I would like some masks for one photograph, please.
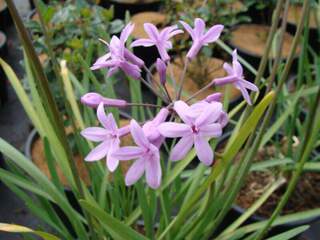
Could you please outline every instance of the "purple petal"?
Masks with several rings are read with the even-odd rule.
[[[233,61],[233,66],[234,72],[237,76],[241,78],[243,75],[243,69],[241,65],[238,61]]]
[[[81,103],[87,106],[92,107],[96,107],[103,101],[103,97],[100,94],[92,92],[88,92],[90,93],[87,93],[81,97]]]
[[[124,44],[127,40],[129,36],[132,32],[134,28],[134,23],[133,25],[130,21],[122,31],[120,37],[120,41]]]
[[[127,60],[136,65],[139,67],[142,67],[144,65],[144,61],[139,58],[136,56],[131,52],[127,49],[125,47],[124,52],[124,56],[126,59]]]
[[[107,77],[111,77],[114,73],[118,71],[118,67],[114,67],[110,68],[107,74]]]
[[[197,38],[201,38],[204,33],[205,29],[205,23],[202,19],[198,18],[196,18],[194,23],[195,27],[194,25],[194,31]]]
[[[240,90],[242,94],[244,99],[246,100],[249,105],[252,105],[252,103],[249,95],[247,90],[246,89],[246,88],[239,84],[236,84],[236,87]]]
[[[170,34],[179,27],[176,25],[172,25],[174,26],[169,26],[164,28],[160,33],[160,37],[161,41],[166,41],[170,38]]]
[[[189,24],[185,23],[184,21],[180,21],[180,22],[183,26],[185,29],[189,34],[193,40],[195,40],[195,36],[193,31]]]
[[[167,52],[165,48],[165,47],[160,44],[156,44],[157,49],[161,58],[164,62],[168,62],[170,59],[170,57]]]
[[[114,151],[112,154],[113,157],[118,159],[122,161],[125,161],[135,159],[140,157],[143,153],[144,151],[139,147],[129,146],[127,147],[122,147]]]
[[[167,40],[175,36],[176,35],[184,33],[183,30],[179,29],[180,30],[176,30],[169,33],[167,37]]]
[[[222,134],[222,128],[221,124],[217,123],[214,123],[201,127],[200,131],[201,135],[201,136],[206,137],[212,137],[217,138],[221,136]]]
[[[112,113],[109,113],[107,117],[108,120],[106,129],[111,131],[113,132],[117,131],[117,124],[114,118]]]
[[[119,128],[118,131],[119,137],[125,136],[126,135],[130,133],[130,125],[126,125],[126,126]]]
[[[102,125],[104,128],[108,129],[109,127],[108,128],[109,123],[109,119],[106,115],[104,110],[104,106],[103,102],[101,102],[98,107],[97,110],[97,117],[99,121]]]
[[[229,74],[227,75],[232,75],[230,76],[235,75],[233,68],[227,63],[224,63],[223,66],[224,70]]]
[[[243,79],[238,83],[240,84],[246,88],[252,91],[256,91],[257,92],[259,91],[258,87],[254,84],[250,82]]]
[[[159,34],[158,29],[155,27],[156,26],[150,23],[144,23],[144,29],[145,31],[148,35],[150,39],[155,41],[159,38]]]
[[[166,108],[161,108],[157,115],[155,117],[152,121],[157,126],[161,123],[163,123],[165,121],[169,114],[169,110]]]
[[[151,188],[156,189],[160,186],[161,180],[162,171],[161,170],[161,166],[160,162],[159,155],[157,155],[152,158],[146,159],[145,163],[146,179],[147,183]]]
[[[212,164],[214,157],[214,155],[211,147],[207,140],[200,136],[200,135],[196,135],[194,140],[195,148],[197,155],[200,161],[204,163],[204,164],[208,166]]]
[[[192,124],[192,120],[188,116],[188,112],[190,109],[190,108],[185,102],[181,101],[176,101],[174,104],[174,109],[179,116],[184,122],[188,124]]]
[[[112,172],[114,172],[117,167],[118,167],[119,163],[119,159],[113,156],[113,152],[114,152],[119,149],[120,144],[120,140],[119,139],[115,139],[110,146],[110,148],[107,155],[107,165],[108,169]]]
[[[195,124],[197,128],[199,128],[207,124],[215,122],[219,117],[222,111],[222,104],[219,102],[215,102],[213,103],[212,103],[207,107],[204,109],[200,116],[196,119]]]
[[[98,127],[90,127],[81,131],[81,135],[87,139],[94,142],[100,142],[105,140],[108,135],[109,132],[106,129]]]
[[[204,44],[206,44],[211,43],[215,41],[219,38],[224,27],[223,25],[216,25],[212,27],[208,30],[208,31],[203,37],[201,40],[202,40]]]
[[[222,86],[228,84],[233,83],[237,81],[238,81],[237,77],[233,76],[226,76],[228,77],[218,78],[213,80],[214,84],[214,85],[218,86]]]
[[[138,123],[133,119],[132,119],[130,123],[131,134],[134,140],[137,145],[144,148],[148,148],[150,144],[145,135],[142,129]]]
[[[210,95],[208,95],[205,99],[206,101],[210,103],[213,102],[221,102],[222,94],[220,93],[214,93]]]
[[[96,161],[101,159],[105,157],[107,154],[109,150],[110,145],[110,141],[105,141],[101,143],[93,149],[92,149],[90,153],[86,156],[85,161]]]
[[[222,128],[223,128],[228,124],[229,120],[228,114],[227,113],[222,111],[222,112],[219,118],[218,122],[221,124]]]
[[[195,40],[192,45],[190,49],[187,54],[187,58],[191,60],[195,58],[198,53],[201,49],[203,45],[202,45],[200,41],[196,40]]]
[[[141,71],[139,67],[131,63],[124,61],[122,62],[121,63],[120,68],[129,76],[135,79],[139,79],[141,76]]]
[[[133,43],[129,46],[134,47],[140,46],[149,47],[155,45],[155,42],[153,40],[149,39],[137,39],[139,40],[135,40],[134,42],[131,42]]]
[[[238,61],[238,57],[237,50],[236,48],[232,53],[233,62],[234,61]]]
[[[189,135],[191,136],[186,136],[181,138],[177,144],[176,144],[172,150],[170,155],[170,159],[173,161],[177,161],[183,159],[187,154],[189,152],[193,145],[193,135]]]
[[[190,126],[186,124],[180,123],[168,122],[164,122],[166,123],[163,123],[158,126],[158,130],[163,136],[173,138],[187,136],[191,134],[192,132],[192,130]]]
[[[136,160],[131,166],[128,171],[125,178],[125,182],[127,186],[131,186],[133,184],[138,181],[143,174],[145,169],[145,160],[141,158],[137,160]]]

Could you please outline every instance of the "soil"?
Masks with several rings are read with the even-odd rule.
[[[208,67],[199,67],[199,63],[196,61],[191,62],[188,68],[183,90],[184,90],[190,94],[189,96],[182,96],[182,99],[185,100],[191,95],[196,92],[207,84],[215,78],[227,76],[222,66],[224,62],[220,59],[214,58],[206,58],[202,64]],[[172,69],[175,79],[179,84],[179,79],[183,69],[182,59],[175,59],[172,65]],[[225,87],[214,87],[207,90],[198,95],[197,99],[199,100],[203,99],[210,94],[216,91],[224,93],[225,91]],[[230,85],[230,101],[237,99],[241,94],[239,90],[234,87]],[[174,97],[174,89],[171,84],[167,84],[166,86],[171,97]],[[154,73],[154,79],[159,82],[159,77],[158,73]],[[168,75],[170,75],[168,68]]]
[[[319,208],[320,206],[320,173],[310,172],[304,172],[301,176],[295,189],[281,214],[286,214]],[[238,195],[235,203],[244,209],[247,209],[258,200],[272,182],[274,182],[276,177],[273,171],[253,171],[248,176],[244,185]],[[272,194],[266,202],[258,209],[256,213],[258,216],[267,218],[270,217],[273,211],[276,207],[280,199],[286,191],[287,185],[290,180],[290,175],[285,175],[286,183],[284,184]],[[259,150],[257,156],[254,160],[256,162],[262,161],[276,156],[276,148],[271,145]],[[286,149],[286,144],[284,143],[283,151]]]
[[[290,5],[288,13],[288,18],[287,22],[292,24],[297,25],[301,17],[302,10],[302,6],[301,5],[293,4],[294,5]],[[315,29],[317,28],[317,23],[315,15],[313,9],[310,11],[309,26],[310,28]]]
[[[38,137],[32,145],[31,154],[33,163],[51,180],[51,176],[45,157],[43,141]],[[88,186],[90,185],[90,177],[86,168],[84,159],[79,155],[75,155],[74,158],[78,172],[85,184]],[[57,173],[61,182],[65,187],[69,186],[68,182],[66,178],[63,174],[61,169],[57,166]],[[131,135],[128,135],[122,138],[122,145],[132,145],[133,141]],[[130,165],[125,161],[120,163],[121,170],[125,173],[128,169]],[[120,126],[124,126],[129,124],[129,120],[120,120]],[[66,133],[69,134],[73,131],[68,127],[66,129]]]
[[[235,47],[248,54],[258,57],[262,57],[265,49],[268,35],[270,28],[269,26],[260,25],[254,24],[243,24],[231,31],[230,44]],[[290,50],[293,40],[293,36],[288,33],[285,33],[282,51],[282,57],[285,58],[289,57]],[[275,57],[274,50],[270,54],[270,59]],[[301,51],[299,46],[297,49],[297,54]]]
[[[135,39],[144,38],[148,38],[148,36],[144,30],[143,24],[147,22],[151,23],[160,28],[165,26],[167,17],[165,16],[167,15],[156,12],[141,12],[143,13],[139,13],[132,16],[131,20],[135,25],[135,27],[132,33],[132,35]]]

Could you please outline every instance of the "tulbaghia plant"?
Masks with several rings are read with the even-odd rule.
[[[111,113],[106,117],[102,107],[123,107],[127,105],[122,99],[107,100],[96,93],[88,93],[82,97],[82,103],[90,107],[98,106],[97,111],[98,120],[104,128],[92,127],[85,129],[81,133],[87,140],[103,142],[89,153],[85,160],[90,161],[106,158],[107,166],[110,171],[114,171],[120,161],[135,160],[126,174],[126,185],[129,186],[135,183],[145,172],[146,182],[153,189],[159,188],[161,184],[162,171],[160,161],[160,149],[166,138],[172,138],[178,140],[169,154],[169,160],[176,161],[184,159],[194,146],[197,158],[206,166],[212,165],[214,161],[214,151],[209,142],[222,136],[224,127],[228,124],[227,114],[223,108],[220,93],[213,93],[201,101],[189,103],[197,96],[197,92],[187,101],[180,100],[179,93],[174,101],[166,90],[163,97],[169,105],[162,107],[156,117],[145,123],[139,123],[138,119],[132,119],[129,126],[123,128],[129,129],[136,146],[127,146],[119,148],[121,137],[130,132],[118,130]],[[135,79],[141,78],[141,69],[144,65],[143,61],[136,57],[126,48],[125,43],[133,29],[134,25],[130,23],[123,30],[119,38],[112,37],[110,44],[106,43],[109,49],[108,53],[97,60],[90,69],[94,70],[104,68],[108,68],[108,75],[117,70],[121,70]],[[166,72],[170,57],[167,51],[172,46],[170,38],[183,32],[175,26],[167,27],[160,32],[152,23],[145,23],[143,27],[151,39],[139,39],[133,42],[130,46],[148,46],[156,45],[161,58],[157,59],[156,68],[159,73],[161,86],[166,89]],[[189,61],[194,60],[202,46],[212,43],[218,39],[223,29],[223,25],[215,25],[205,32],[205,22],[201,19],[196,19],[194,29],[187,24],[181,21],[183,26],[191,36],[193,43],[186,56]],[[247,89],[258,91],[257,87],[248,81],[244,80],[242,67],[237,58],[237,51],[234,49],[232,67],[226,62],[224,67],[229,76],[223,78],[213,79],[209,86],[216,85],[234,84],[242,93],[246,101],[252,104]],[[178,89],[183,89],[183,78]],[[156,85],[151,82],[151,87]],[[162,96],[160,91],[158,96]],[[96,96],[95,98],[87,96]]]
[[[33,213],[53,229],[55,235],[20,226],[0,223],[0,230],[12,232],[35,234],[45,239],[91,240],[102,239],[140,240],[153,239],[245,239],[262,239],[272,225],[320,216],[320,209],[285,216],[277,217],[290,192],[287,192],[270,220],[244,226],[246,221],[279,185],[279,181],[275,181],[254,205],[238,219],[230,219],[225,229],[218,228],[227,215],[251,167],[251,163],[261,143],[277,102],[277,97],[287,76],[294,54],[288,59],[275,90],[273,90],[274,76],[268,79],[270,86],[264,96],[257,97],[258,90],[264,82],[261,76],[265,71],[266,54],[263,60],[254,83],[247,79],[242,66],[252,70],[251,66],[240,58],[235,49],[230,49],[220,42],[223,25],[206,26],[204,20],[196,18],[192,27],[183,21],[160,30],[150,23],[144,23],[148,38],[131,41],[130,35],[134,28],[134,24],[128,23],[120,35],[111,37],[110,42],[100,39],[108,51],[93,63],[83,65],[84,70],[93,84],[83,83],[70,72],[65,61],[58,65],[53,61],[60,84],[61,93],[65,93],[66,118],[71,119],[77,151],[88,172],[89,181],[84,181],[75,163],[75,157],[63,127],[62,118],[57,109],[56,100],[52,95],[45,75],[28,34],[11,0],[6,0],[20,36],[25,54],[25,66],[32,95],[32,99],[27,95],[10,66],[0,58],[0,62],[43,143],[50,179],[38,167],[7,142],[0,137],[0,150],[7,159],[8,169],[0,169],[0,179],[14,192],[27,203]],[[188,92],[184,84],[185,75],[189,62],[196,60],[203,46],[218,44],[229,53],[232,64],[224,63],[226,74],[210,81],[208,85],[196,92]],[[297,170],[290,186],[291,191],[316,138],[316,134],[320,128],[320,108],[313,107],[314,121],[309,121],[306,141],[297,157]],[[173,74],[171,63],[174,57],[170,53],[173,38],[184,32],[190,35],[190,48],[185,55],[184,70],[179,77]],[[212,92],[201,100],[197,98],[199,94],[218,85],[234,85],[243,95],[243,101],[233,108],[228,110],[228,96],[221,92]],[[152,72],[131,50],[137,46],[156,46],[160,55],[155,64],[156,72]],[[114,93],[112,81],[118,71],[127,76],[130,88],[130,100],[121,99]],[[142,83],[157,97],[157,102],[144,102],[142,95]],[[284,0],[280,0],[277,4],[271,36],[275,34]],[[277,239],[287,239],[305,230],[306,225],[277,237]],[[106,75],[107,90],[95,78],[96,70]],[[132,110],[126,121],[118,119],[123,110]],[[300,22],[295,39],[295,43],[300,35],[304,21]],[[67,180],[62,182],[55,167],[59,168]],[[227,126],[234,130],[226,137],[222,137],[226,131]],[[52,49],[48,44],[50,59],[55,59]],[[169,93],[167,88],[169,84],[173,86],[174,92]],[[282,72],[275,59],[274,68]],[[303,11],[305,15],[308,9],[306,0]],[[320,90],[315,105],[320,103]],[[239,119],[234,117],[241,114]]]

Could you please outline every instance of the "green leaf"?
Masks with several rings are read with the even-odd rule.
[[[285,232],[272,237],[265,239],[268,240],[288,240],[293,238],[303,232],[307,230],[310,227],[307,225],[302,225],[304,226],[297,227],[291,230],[289,230]]]
[[[31,233],[36,235],[39,236],[45,240],[60,240],[59,238],[51,234],[44,232],[40,231],[36,231],[30,228],[25,227],[20,225],[10,224],[4,223],[0,223],[0,231],[8,232],[13,233]]]
[[[120,239],[141,240],[148,240],[144,236],[129,227],[117,219],[114,218],[104,211],[97,206],[95,206],[87,201],[83,200],[80,200],[80,203],[83,208],[86,209],[88,213],[89,213],[103,224],[114,239]]]

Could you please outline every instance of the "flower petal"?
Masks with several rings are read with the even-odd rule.
[[[148,148],[150,144],[145,135],[142,128],[140,126],[133,118],[130,123],[130,126],[131,134],[134,140],[137,145],[144,148]]]
[[[194,140],[195,148],[197,155],[200,161],[204,163],[204,164],[208,166],[212,164],[214,157],[213,151],[210,145],[206,139],[199,135],[196,135]]]
[[[195,124],[197,128],[201,128],[203,126],[214,122],[219,118],[222,111],[222,104],[218,102],[214,102],[208,105],[203,111],[200,116],[196,119]]]
[[[224,63],[223,66],[224,70],[229,74],[227,75],[235,75],[234,71],[231,65],[227,63]]]
[[[186,124],[180,123],[170,122],[166,122],[161,124],[158,126],[158,130],[162,136],[173,138],[180,137],[181,137],[189,135],[192,133],[192,130],[190,126]]]
[[[129,46],[134,47],[140,46],[149,47],[155,45],[155,42],[153,40],[149,39],[137,39],[139,40],[135,40],[134,42],[131,42],[133,43]]]
[[[113,156],[113,152],[117,151],[118,150],[120,145],[120,141],[119,139],[115,139],[110,146],[110,149],[107,155],[107,165],[108,169],[112,172],[114,172],[117,167],[118,167],[119,163],[119,159]]]
[[[90,127],[81,131],[81,135],[88,140],[95,142],[99,142],[103,141],[108,137],[108,133],[109,133],[106,129],[99,127]]]
[[[189,152],[193,145],[193,135],[189,135],[189,136],[182,137],[172,150],[170,155],[170,159],[173,161],[177,161],[183,159],[187,154]]]
[[[190,109],[190,108],[185,102],[181,101],[176,101],[174,104],[174,109],[179,116],[185,123],[190,124],[192,123],[192,121],[190,117],[188,117],[188,112]]]
[[[106,156],[109,150],[110,146],[110,141],[105,141],[101,143],[93,149],[92,149],[90,153],[86,156],[85,161],[96,161],[101,159]]]
[[[134,159],[138,158],[142,155],[144,151],[139,147],[132,146],[128,146],[126,147],[120,147],[120,148],[115,150],[112,154],[113,157],[118,159],[122,161],[125,161]]]
[[[145,31],[148,35],[150,39],[155,41],[159,38],[159,34],[158,30],[155,25],[154,25],[150,23],[144,23],[144,29]]]
[[[126,175],[125,179],[125,183],[127,186],[131,186],[132,185],[139,180],[142,175],[143,175],[145,168],[145,160],[141,158],[140,158],[134,162],[130,167]]]
[[[214,84],[217,86],[221,86],[232,83],[236,82],[238,80],[237,77],[230,75],[232,76],[229,76],[221,78],[217,78],[213,80]]]
[[[201,40],[202,40],[204,44],[206,44],[211,43],[215,41],[219,38],[224,27],[223,25],[213,25],[215,26],[211,27],[203,37]]]
[[[214,137],[216,138],[221,136],[222,134],[222,128],[221,124],[217,123],[212,123],[214,124],[209,124],[205,126],[201,127],[200,131],[201,135],[201,136],[206,137]]]
[[[104,108],[104,104],[105,103],[101,102],[98,107],[97,110],[97,117],[99,121],[102,125],[104,128],[109,129],[109,118],[106,116]]]
[[[243,97],[247,102],[249,105],[252,105],[251,99],[246,88],[240,84],[237,83],[236,86],[241,92],[243,96]]]
[[[156,189],[160,186],[162,173],[160,161],[159,154],[156,156],[151,157],[153,158],[147,159],[146,158],[145,163],[146,179],[147,183],[151,188]]]
[[[120,68],[128,75],[135,79],[139,79],[141,75],[141,71],[139,67],[138,66],[133,64],[126,61],[122,61],[120,65]]]
[[[122,31],[120,37],[120,41],[124,44],[127,40],[129,36],[132,32],[134,28],[134,24],[133,24],[130,22],[129,22]]]
[[[194,22],[194,31],[197,38],[201,38],[204,33],[205,29],[205,23],[202,19],[198,18],[196,18]]]
[[[183,26],[185,29],[190,35],[193,40],[195,40],[195,35],[191,27],[190,26],[190,25],[183,21],[179,21]]]
[[[238,61],[233,61],[233,68],[236,75],[240,78],[243,76],[243,69],[241,65]]]
[[[142,67],[144,65],[144,61],[139,58],[136,56],[131,52],[127,49],[125,47],[124,52],[124,56],[126,59],[127,60],[136,65],[139,67]]]
[[[246,88],[252,91],[256,91],[257,92],[259,91],[258,87],[254,84],[250,82],[243,79],[240,79],[242,80],[238,83],[240,84]]]

